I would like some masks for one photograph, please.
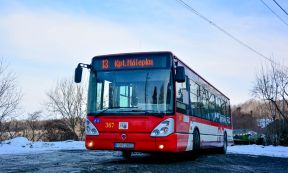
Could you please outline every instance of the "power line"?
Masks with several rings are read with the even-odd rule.
[[[262,0],[260,0],[263,4],[265,6],[271,11],[274,15],[286,25],[288,26],[288,23],[287,23],[276,13]]]
[[[283,11],[287,16],[288,14],[284,8],[282,8],[282,7],[279,3],[278,4],[276,0],[273,0],[277,5],[280,9],[281,7],[282,12]]]
[[[175,0],[187,9],[201,18],[222,32],[226,35],[231,38],[235,41],[239,43],[241,45],[245,47],[256,54],[272,63],[276,64],[273,60],[263,54],[250,46],[244,42],[234,36],[212,21],[200,13],[182,0]]]

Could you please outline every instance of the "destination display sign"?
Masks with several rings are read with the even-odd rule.
[[[134,57],[136,56],[130,57],[122,57],[124,56],[118,57],[103,57],[95,58],[93,62],[93,66],[95,70],[99,71],[108,70],[112,70],[131,69],[150,68],[163,68],[168,67],[169,63],[168,58],[168,56],[164,56],[163,55],[159,56],[146,56]]]

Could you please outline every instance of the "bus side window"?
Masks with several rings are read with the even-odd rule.
[[[176,111],[184,114],[188,114],[188,105],[189,99],[188,92],[186,88],[186,82],[182,83],[180,83],[176,82]]]
[[[208,108],[209,100],[209,95],[207,90],[203,87],[202,90],[202,105],[203,103],[202,110],[202,118],[210,120],[208,119],[210,119],[209,114],[209,106]]]
[[[197,117],[201,116],[201,112],[200,110],[201,108],[199,102],[200,102],[199,85],[193,81],[191,79],[190,82],[190,98],[191,112],[192,116],[199,116]]]
[[[230,109],[230,105],[229,101],[227,101],[226,108],[226,121],[227,125],[231,125],[231,116]]]
[[[226,100],[222,100],[221,98],[221,112],[220,119],[220,123],[225,124],[226,124],[226,116],[227,118],[226,111]]]
[[[219,97],[217,97],[216,100],[216,111],[219,118],[220,118],[221,110],[221,101]]]
[[[217,117],[217,115],[215,109],[215,95],[211,93],[210,92],[209,107],[210,120],[211,120],[215,122],[218,122],[219,121]]]

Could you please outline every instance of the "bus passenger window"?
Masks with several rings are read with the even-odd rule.
[[[209,104],[209,110],[210,120],[215,121],[213,122],[218,122],[219,120],[218,118],[215,109],[216,111],[215,104],[216,104],[215,101],[215,95],[211,93],[208,95],[210,95]]]
[[[190,80],[190,98],[191,112],[192,116],[196,116],[200,117],[201,115],[201,108],[199,103],[201,102],[200,100],[199,85],[194,82],[195,81]]]
[[[186,83],[176,83],[176,111],[184,114],[188,114],[188,109],[189,97],[188,92],[186,88]]]
[[[210,119],[209,114],[209,106],[208,108],[209,101],[209,97],[208,92],[203,86],[201,91],[202,91],[201,95],[202,93],[201,97],[202,95],[202,105],[203,103],[202,108],[202,118],[210,120],[208,119]]]

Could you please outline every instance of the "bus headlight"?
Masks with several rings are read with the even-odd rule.
[[[150,136],[153,137],[160,137],[167,136],[174,132],[174,120],[173,118],[169,118],[163,121],[155,128],[154,129],[151,133]]]
[[[94,136],[99,135],[99,133],[95,126],[91,123],[89,119],[86,118],[85,123],[85,134],[88,135],[93,135]]]

